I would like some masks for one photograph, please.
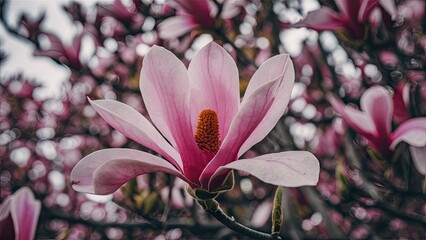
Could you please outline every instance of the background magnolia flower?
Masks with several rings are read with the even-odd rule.
[[[352,128],[361,135],[366,138],[371,146],[385,157],[390,157],[397,144],[403,141],[409,144],[414,163],[419,172],[426,175],[426,155],[424,154],[426,147],[426,118],[422,117],[410,119],[402,123],[392,133],[391,126],[394,106],[390,92],[383,87],[379,86],[374,86],[365,91],[361,98],[361,111],[357,110],[350,106],[346,106],[339,100],[333,97],[328,97],[333,107],[342,117],[348,124]]]
[[[29,240],[34,239],[38,220],[41,208],[41,202],[35,199],[33,194],[31,190],[27,187],[22,187],[16,192],[12,195],[6,198],[0,206],[0,238],[3,239]]]
[[[396,7],[394,1],[374,0],[340,0],[335,2],[338,8],[339,13],[328,7],[322,7],[319,9],[308,13],[307,17],[293,26],[294,27],[306,27],[317,31],[332,30],[343,30],[348,36],[348,40],[360,40],[364,39],[367,33],[368,23],[371,23],[373,28],[373,32],[376,32],[382,20],[382,12],[386,12],[386,16],[396,17]],[[381,12],[380,9],[386,10]]]
[[[217,7],[213,3],[208,0],[199,0],[195,1],[187,0],[169,0],[166,4],[177,10],[177,16],[170,17],[159,24],[159,36],[164,39],[173,39],[181,36],[196,28],[215,29],[215,17],[218,11]],[[223,2],[223,7],[221,11],[221,17],[224,19],[230,19],[239,14],[242,7],[245,3],[245,0],[229,0]]]
[[[201,26],[211,29],[214,27],[214,17],[208,2],[207,0],[203,0],[197,1],[192,2],[187,0],[183,0],[179,1],[168,1],[167,4],[171,6],[177,10],[177,16],[171,17],[165,20],[159,24],[159,37],[166,39],[172,39],[183,35],[191,30]]]
[[[95,110],[113,127],[129,138],[161,154],[165,159],[144,152],[131,149],[106,149],[95,152],[85,157],[76,165],[71,174],[74,190],[99,194],[112,193],[133,177],[150,172],[166,172],[180,177],[192,187],[213,191],[221,186],[232,169],[245,171],[268,183],[290,187],[316,184],[319,174],[319,162],[311,153],[303,151],[294,151],[268,154],[250,159],[236,161],[240,156],[269,133],[283,114],[288,103],[294,80],[294,72],[292,63],[288,55],[282,54],[274,57],[265,62],[252,77],[244,96],[240,104],[238,71],[235,63],[226,51],[215,43],[209,43],[195,55],[187,69],[172,53],[165,49],[157,46],[152,47],[144,59],[141,75],[140,87],[152,124],[142,115],[132,108],[120,102],[109,100],[90,101]]]
[[[59,63],[67,64],[67,65],[75,67],[81,67],[81,64],[79,60],[82,38],[85,35],[79,35],[74,38],[71,45],[64,45],[61,41],[56,35],[49,33],[44,33],[49,42],[48,47],[42,50],[36,50],[35,53],[36,56],[43,56],[50,57]]]

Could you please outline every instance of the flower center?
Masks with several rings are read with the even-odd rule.
[[[208,109],[203,109],[199,115],[195,133],[194,137],[197,144],[199,148],[205,152],[214,153],[218,151],[221,144],[219,127],[219,123],[218,119],[217,114],[214,110]]]

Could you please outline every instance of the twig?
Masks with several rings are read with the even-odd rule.
[[[412,213],[408,213],[402,212],[393,208],[391,205],[386,202],[380,200],[372,204],[367,204],[360,200],[358,201],[357,201],[360,205],[366,208],[372,208],[379,209],[390,214],[390,215],[406,221],[408,221],[412,223],[417,223],[423,225],[421,226],[426,226],[426,219],[422,216],[418,214]],[[358,189],[358,191],[363,191],[360,189]]]
[[[270,240],[274,239],[272,235],[255,230],[248,227],[239,223],[232,217],[230,217],[224,213],[222,209],[219,207],[216,211],[206,208],[205,209],[205,210],[219,221],[229,228],[241,234],[254,239],[265,240]]]
[[[197,233],[205,231],[216,231],[222,228],[222,226],[212,224],[204,225],[189,223],[172,222],[168,222],[160,223],[159,225],[148,222],[137,222],[135,221],[123,223],[100,221],[88,220],[66,214],[53,210],[50,208],[43,206],[42,211],[45,214],[41,215],[49,219],[57,219],[64,220],[71,224],[82,224],[96,228],[118,227],[119,228],[128,229],[137,228],[145,230],[168,230],[177,228],[186,229],[194,233]]]

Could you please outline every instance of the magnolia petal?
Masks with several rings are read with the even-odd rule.
[[[28,239],[33,239],[36,231],[38,219],[40,214],[41,206],[41,202],[35,199],[33,194],[31,190],[26,187],[22,187],[15,193],[14,193],[12,201],[10,203],[10,211],[12,218],[14,226],[15,232],[15,239],[25,240]]]
[[[350,106],[345,106],[342,101],[341,101],[332,95],[328,95],[327,98],[335,111],[339,114],[350,127],[360,134],[366,137],[372,136],[376,132],[374,124],[371,118],[367,114],[360,111]]]
[[[178,10],[178,11],[182,11],[188,15],[195,15],[199,13],[202,13],[208,16],[210,16],[210,10],[209,1],[207,0],[199,0],[195,2],[191,0],[179,0],[175,1],[166,1],[166,4]]]
[[[426,147],[416,147],[410,146],[410,151],[414,164],[416,168],[421,174],[426,176]]]
[[[194,131],[196,126],[198,117],[201,111],[205,109],[212,109],[218,114],[219,126],[222,140],[226,135],[232,121],[238,110],[240,98],[239,93],[239,83],[238,70],[234,61],[226,51],[216,43],[212,42],[201,49],[192,59],[188,69],[188,73],[190,85],[191,117],[192,124]]]
[[[199,27],[199,23],[198,25],[191,16],[174,16],[176,17],[172,17],[168,18],[161,22],[158,26],[159,33],[159,37],[167,40],[176,38],[181,36],[198,27]]]
[[[239,14],[246,3],[246,1],[244,0],[234,0],[232,1],[224,1],[223,3],[223,7],[221,13],[221,18],[226,19],[231,19],[235,17]]]
[[[358,16],[357,15],[359,9],[361,4],[360,1],[346,0],[336,0],[335,2],[339,10],[339,11],[342,15],[346,16],[346,18],[351,20],[352,22],[356,22]],[[372,1],[370,0],[365,0],[368,1]],[[378,1],[376,0],[371,0],[374,1]]]
[[[135,177],[144,174],[154,172],[162,172],[172,174],[190,183],[187,179],[170,164],[164,161],[159,161],[158,157],[140,151],[139,156],[133,156],[138,158],[129,159],[131,158],[123,158],[109,161],[97,168],[93,174],[94,190],[95,194],[105,195],[106,194],[110,194],[114,192],[124,184]]]
[[[378,86],[373,86],[364,92],[362,96],[360,101],[361,109],[367,113],[371,118],[375,126],[377,136],[386,137],[390,134],[391,130],[391,126],[393,111],[393,106],[392,97],[388,91],[384,87]]]
[[[15,239],[15,231],[13,221],[10,214],[10,206],[11,200],[13,195],[5,198],[3,202],[0,205],[0,239]]]
[[[410,88],[409,84],[401,83],[395,87],[395,91],[393,96],[392,99],[394,106],[394,117],[396,122],[401,123],[409,119],[408,102],[409,104],[409,88]],[[390,60],[384,60],[386,61],[393,61],[393,59],[396,59],[395,65],[396,64],[398,60],[394,54],[390,55],[385,52],[382,56]]]
[[[1,203],[0,208],[0,221],[2,221],[8,217],[10,210],[10,206],[11,196],[9,196]]]
[[[240,156],[254,145],[262,140],[273,128],[284,113],[287,107],[293,87],[295,77],[293,64],[288,54],[282,54],[271,58],[261,65],[252,78],[248,87],[249,92],[244,97],[242,104],[246,104],[252,96],[253,88],[257,89],[268,81],[275,80],[279,81],[277,88],[271,95],[270,97],[274,99],[271,106],[266,114],[257,125],[255,129],[241,147],[238,154],[238,158]],[[254,87],[251,86],[253,83]]]
[[[287,64],[289,61],[291,62],[289,55],[285,54],[281,54],[273,57],[264,62],[254,74],[250,80],[244,95],[243,102],[247,100],[252,93],[257,89],[266,83],[272,81],[276,81],[277,77],[281,77],[286,71],[290,71],[289,69],[293,67],[292,64],[293,63]]]
[[[119,178],[122,173],[126,169],[131,172],[135,171],[131,165],[124,164],[129,160],[140,162],[146,168],[145,171],[141,171],[138,175],[148,172],[159,171],[170,173],[182,178],[186,178],[170,163],[163,159],[141,151],[131,149],[117,148],[111,148],[97,151],[88,155],[78,162],[72,171],[70,177],[73,187],[76,191],[94,194],[106,194],[113,192],[121,186],[114,185],[109,187],[110,192],[103,191],[100,193],[95,189],[95,182],[96,176],[95,172],[104,165],[112,161],[122,163],[119,167],[115,162],[114,165],[117,171],[108,176],[103,179],[98,179],[96,183],[98,188],[103,189],[102,184],[103,184],[102,180],[111,181],[110,179]],[[125,180],[124,183],[132,178]],[[128,176],[128,174],[124,174],[123,176]]]
[[[80,34],[74,38],[72,44],[72,51],[78,56],[74,56],[78,58],[81,48],[82,40],[82,38],[86,35]],[[66,50],[69,48],[64,49]]]
[[[312,153],[304,151],[286,151],[288,152],[273,153],[264,155],[250,159],[243,159],[232,162],[224,166],[218,168],[212,177],[212,181],[216,177],[232,169],[246,172],[254,176],[267,183],[280,186],[289,187],[312,186],[316,185],[318,181],[320,169],[318,160]]]
[[[191,0],[179,0],[174,3],[180,6],[177,9],[178,14],[184,16],[192,16],[195,22],[199,24],[204,28],[214,28],[215,18],[214,20],[216,9],[214,9],[215,5],[208,0],[199,0],[195,1]],[[171,2],[173,1],[168,1]]]
[[[182,168],[182,162],[178,152],[174,149],[145,117],[130,106],[114,100],[97,100],[93,101],[89,99],[90,103],[94,108],[102,117],[106,121],[113,127],[127,137],[156,152],[160,154],[167,159],[178,168]]]
[[[361,22],[367,22],[368,18],[371,14],[374,9],[374,8],[379,7],[379,5],[389,14],[392,20],[396,19],[397,13],[397,8],[395,2],[396,1],[382,0],[369,0],[367,1],[362,1],[360,8],[358,12],[358,20]]]
[[[193,137],[193,131],[191,128],[189,112],[189,83],[186,69],[182,62],[173,54],[169,51],[161,47],[153,46],[144,58],[140,79],[140,87],[145,104],[150,117],[155,125],[163,135],[173,146],[177,147],[179,153],[182,159],[184,167],[189,164],[196,164],[200,158],[197,152],[198,148]]]
[[[143,61],[140,77],[140,88],[144,102],[152,122],[172,145],[176,146],[177,141],[175,133],[178,127],[175,124],[187,119],[186,115],[188,108],[188,84],[187,70],[181,61],[169,51],[161,47],[153,46],[148,52]]]
[[[403,141],[414,147],[422,147],[426,146],[426,120],[425,116],[420,118],[416,118],[410,119],[401,124],[391,135],[391,143],[390,147],[393,151],[397,144]]]
[[[344,22],[341,16],[331,9],[327,7],[323,7],[319,9],[308,13],[307,17],[301,21],[293,25],[292,27],[304,27],[318,31],[331,30],[344,28]]]
[[[365,0],[367,1],[362,1],[358,12],[358,16],[357,18],[359,22],[363,22],[363,23],[367,22],[369,17],[375,7],[376,8],[378,5],[378,0]],[[389,1],[387,2],[391,2],[393,1]]]
[[[35,56],[43,56],[50,57],[54,59],[59,59],[60,57],[64,57],[66,53],[66,51],[61,40],[56,36],[54,34],[48,33],[44,33],[45,37],[46,36],[50,43],[50,48],[49,48],[45,50],[36,49],[34,53]]]
[[[258,88],[242,106],[233,121],[228,134],[225,138],[220,149],[214,158],[208,163],[200,177],[200,181],[203,188],[206,188],[212,174],[216,171],[218,167],[225,165],[238,159],[238,153],[242,145],[246,141],[256,128],[262,121],[267,114],[274,102],[277,90],[281,85],[282,79],[279,78],[274,81],[269,82]]]

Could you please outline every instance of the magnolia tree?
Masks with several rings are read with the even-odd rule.
[[[7,22],[9,2],[1,1],[1,17],[3,28],[11,35],[33,46],[35,56],[50,59],[70,72],[69,79],[62,86],[61,97],[44,99],[34,93],[43,88],[34,77],[18,74],[0,78],[0,137],[1,173],[0,236],[5,239],[57,238],[62,239],[180,239],[393,238],[423,238],[426,225],[426,66],[425,4],[424,0],[320,0],[288,0],[282,1],[222,0],[116,1],[109,3],[100,2],[92,9],[75,2],[63,5],[63,12],[79,30],[71,44],[64,43],[59,36],[47,30],[44,14],[35,19],[23,14],[17,23]],[[95,48],[88,59],[81,57],[86,43]],[[3,65],[12,49],[3,49],[0,56]]]

